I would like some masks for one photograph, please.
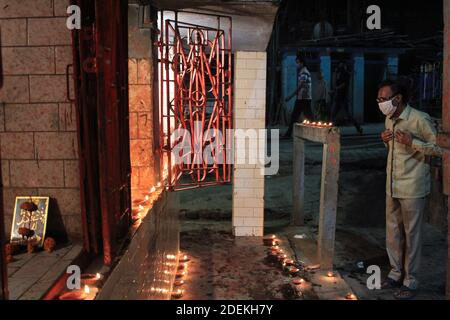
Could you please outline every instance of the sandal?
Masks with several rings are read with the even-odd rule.
[[[417,290],[414,290],[409,288],[405,286],[402,286],[398,291],[394,293],[394,298],[398,300],[409,300],[413,298],[417,295]]]
[[[401,287],[401,282],[399,281],[394,280],[388,277],[388,278],[385,279],[381,285],[381,289],[392,289]]]

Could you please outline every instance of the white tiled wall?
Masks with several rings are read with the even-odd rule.
[[[234,102],[234,129],[265,129],[266,80],[266,52],[236,52],[235,57]],[[239,150],[235,149],[234,155],[235,159],[233,182],[233,232],[235,236],[263,236],[264,214],[264,176],[261,168],[262,164],[237,164],[237,160],[243,150]],[[265,147],[265,139],[259,140],[257,136],[258,142]],[[234,148],[238,148],[237,143]],[[246,150],[247,155],[250,150]]]

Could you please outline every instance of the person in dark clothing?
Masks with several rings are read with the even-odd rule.
[[[302,112],[307,119],[313,120],[313,115],[311,109],[312,90],[311,87],[311,75],[305,64],[304,58],[297,54],[296,62],[299,70],[298,75],[297,88],[291,95],[286,98],[286,102],[293,98],[294,96],[298,96],[297,97],[294,108],[292,113],[290,122],[289,127],[287,131],[284,136],[284,138],[288,138],[291,136],[294,124],[298,119]]]
[[[331,119],[335,124],[337,115],[342,108],[345,111],[347,119],[354,125],[357,131],[362,135],[363,131],[361,127],[353,117],[350,113],[348,109],[348,96],[350,80],[350,74],[347,69],[347,66],[342,62],[340,62],[337,68],[336,72],[335,87],[332,93],[334,97],[334,101],[331,114]]]

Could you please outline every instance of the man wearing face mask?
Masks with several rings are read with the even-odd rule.
[[[429,157],[434,156],[441,156],[442,152],[436,143],[436,129],[429,115],[413,108],[408,104],[409,94],[408,86],[404,80],[393,81],[387,80],[380,84],[377,101],[381,111],[386,117],[385,124],[386,130],[380,135],[388,150],[386,193],[386,245],[391,267],[391,270],[387,278],[382,284],[382,289],[398,289],[394,294],[395,299],[411,299],[416,295],[418,287],[418,275],[421,256],[423,219],[426,202],[426,197],[430,192],[430,174]]]

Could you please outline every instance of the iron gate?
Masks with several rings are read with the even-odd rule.
[[[231,132],[227,129],[232,129],[232,32],[231,17],[189,12],[160,11],[159,63],[160,103],[160,146],[164,160],[163,175],[169,188],[175,190],[220,184],[230,182],[231,174]],[[179,21],[179,15],[201,16],[208,20],[208,26]],[[214,27],[210,27],[212,19],[214,19]],[[223,28],[225,21],[227,32]]]

